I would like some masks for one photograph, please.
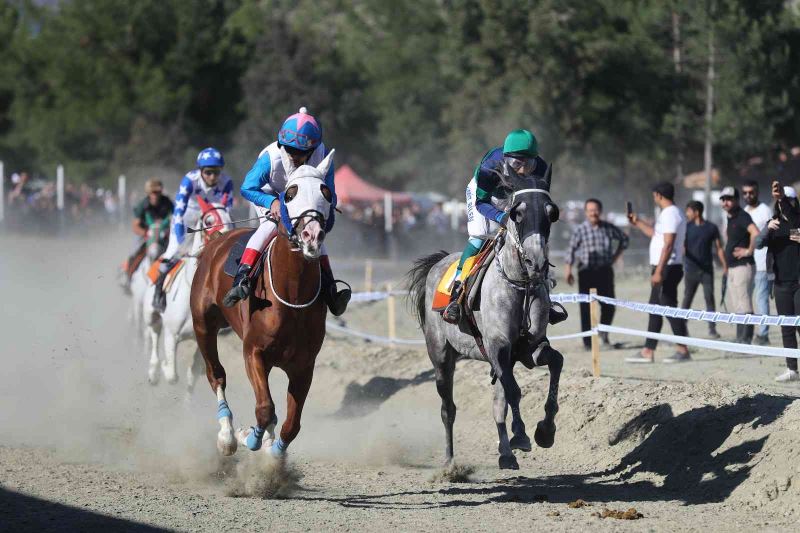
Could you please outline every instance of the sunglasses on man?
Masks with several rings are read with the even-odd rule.
[[[206,168],[202,169],[202,174],[206,176],[217,176],[221,174],[221,169],[217,168]]]

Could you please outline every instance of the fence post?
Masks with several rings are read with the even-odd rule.
[[[62,212],[64,208],[64,192],[65,184],[64,169],[63,165],[58,164],[56,171],[56,177],[57,209]]]
[[[120,223],[124,225],[124,223],[127,217],[127,201],[126,178],[125,174],[118,177],[118,188],[117,192],[118,200],[118,214],[120,219]]]
[[[387,282],[386,289],[388,294],[387,301],[387,322],[388,336],[393,342],[396,338],[396,328],[395,297],[392,293],[392,284]]]
[[[4,186],[5,186],[4,163],[0,160],[0,222],[4,221],[4,214],[5,202],[6,200]]]
[[[372,292],[372,283],[373,265],[371,259],[366,259],[365,263],[364,282],[364,292]]]
[[[591,299],[589,304],[590,306],[590,313],[591,327],[593,331],[591,338],[592,366],[593,370],[593,377],[600,377],[600,341],[597,329],[599,321],[599,305],[597,300],[593,298],[597,295],[597,290],[591,287],[590,292]]]

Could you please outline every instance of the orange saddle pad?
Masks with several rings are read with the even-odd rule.
[[[457,268],[458,259],[452,262],[437,285],[432,304],[432,309],[436,311],[442,310],[449,304],[451,292]],[[476,260],[480,254],[478,254],[466,260],[459,279],[462,283],[470,275]]]
[[[168,292],[170,289],[177,275],[184,266],[184,260],[179,260],[168,273],[165,279],[163,287],[164,292]],[[160,273],[159,268],[162,261],[159,257],[151,266],[148,272],[148,276],[152,283],[156,283]]]

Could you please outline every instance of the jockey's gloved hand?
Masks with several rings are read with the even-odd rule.
[[[501,212],[496,216],[495,221],[502,226],[505,227],[506,224],[509,216],[509,214],[504,212]]]

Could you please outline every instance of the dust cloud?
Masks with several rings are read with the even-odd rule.
[[[195,345],[191,340],[179,345],[177,368],[180,381],[172,386],[161,380],[158,386],[147,385],[147,360],[139,332],[132,330],[127,317],[130,302],[116,283],[116,269],[129,252],[133,241],[123,228],[101,229],[63,236],[34,236],[0,235],[0,294],[4,302],[0,311],[4,384],[0,391],[0,445],[53,448],[64,461],[101,462],[121,468],[161,472],[180,481],[217,483],[228,469],[216,452],[216,399],[207,386],[205,376],[198,377],[193,395],[186,392],[185,372]],[[427,459],[430,451],[439,449],[439,421],[436,412],[416,406],[393,408],[390,415],[379,410],[367,418],[347,419],[334,415],[343,400],[345,384],[329,381],[325,369],[317,372],[304,415],[302,431],[290,451],[298,457],[333,461],[357,461],[362,464],[406,464]],[[252,391],[244,373],[238,337],[232,334],[220,339],[221,355],[229,376],[228,399],[233,410],[235,426],[248,426],[254,422]],[[285,413],[286,377],[276,368],[270,378],[281,424]],[[335,358],[335,349],[325,346],[319,360]]]

